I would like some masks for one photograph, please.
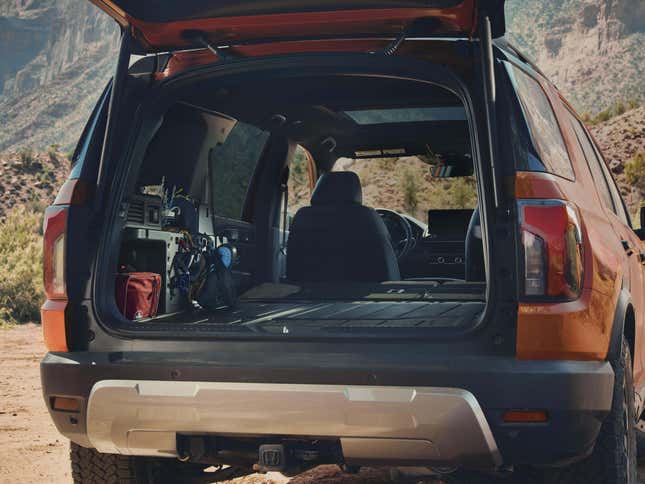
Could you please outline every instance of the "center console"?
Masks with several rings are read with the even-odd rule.
[[[428,235],[417,241],[417,245],[400,263],[401,272],[406,278],[423,277],[441,277],[461,279],[465,278],[465,241],[469,223],[473,213],[471,209],[458,209],[454,210],[428,210]]]

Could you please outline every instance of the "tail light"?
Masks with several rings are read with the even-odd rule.
[[[67,216],[67,209],[53,206],[46,209],[43,228],[44,230],[44,248],[43,255],[44,285],[45,293],[48,299],[66,299],[65,272],[65,247]]]
[[[65,310],[67,306],[67,294],[65,278],[66,248],[67,208],[63,207],[51,206],[45,212],[43,228],[44,232],[43,265],[45,294],[47,299],[41,309],[41,317],[43,333],[46,346],[51,351],[68,351],[66,338],[65,321]]]
[[[53,205],[46,209],[43,228],[44,236],[43,264],[44,280],[44,288],[46,300],[41,309],[41,320],[45,344],[49,351],[64,352],[69,352],[66,327],[67,323],[66,313],[68,306],[67,269],[67,231],[69,207],[84,205],[90,197],[90,191],[91,185],[80,179],[70,178],[61,187]]]
[[[561,300],[574,300],[580,295],[583,279],[583,266],[584,258],[581,228],[576,207],[569,203],[558,200],[522,200],[518,201],[523,255],[523,295],[530,298],[534,297]]]

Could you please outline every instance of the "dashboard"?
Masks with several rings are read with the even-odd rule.
[[[396,219],[400,217],[406,220],[409,225],[413,241],[410,244],[409,250],[399,258],[399,263],[402,279],[437,277],[463,279],[465,275],[465,242],[468,225],[473,210],[449,210],[441,211],[441,217],[437,216],[436,210],[430,212],[430,218],[434,220],[451,220],[452,224],[445,228],[441,222],[432,227],[417,219],[406,214],[394,212],[395,216],[388,210],[379,211],[395,247],[406,237],[406,232]]]

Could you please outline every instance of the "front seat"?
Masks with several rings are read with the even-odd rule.
[[[287,246],[287,279],[296,282],[379,282],[389,280],[400,280],[398,263],[392,246],[387,228],[375,210],[362,205],[362,191],[358,176],[352,172],[330,172],[322,176],[318,181],[311,197],[311,206],[300,208],[291,222]]]
[[[485,266],[479,208],[477,207],[473,213],[469,224],[465,242],[465,281],[480,282],[485,281]]]

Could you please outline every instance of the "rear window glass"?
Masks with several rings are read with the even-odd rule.
[[[345,111],[345,114],[357,123],[363,125],[418,122],[437,121],[462,121],[467,119],[465,110],[463,106],[448,106],[445,107],[405,108],[359,110]]]
[[[509,74],[520,102],[523,116],[526,121],[532,143],[535,148],[537,155],[548,172],[570,179],[574,179],[574,174],[560,129],[548,99],[538,82],[520,69],[510,64],[507,64]],[[528,167],[534,167],[540,164],[530,159],[526,161]],[[528,153],[529,158],[534,155]]]
[[[232,219],[241,220],[246,199],[247,192],[257,165],[269,135],[268,133],[248,124],[237,122],[224,142],[216,146],[210,154],[210,175],[212,190],[212,205],[214,214],[218,216]]]

